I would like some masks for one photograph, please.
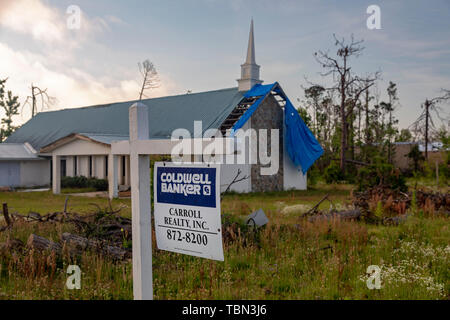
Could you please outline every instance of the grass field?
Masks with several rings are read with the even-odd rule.
[[[242,195],[232,194],[226,195],[222,202],[222,213],[229,213],[232,221],[239,221],[254,210],[263,208],[271,222],[258,232],[243,229],[229,229],[228,236],[224,242],[225,262],[218,262],[157,250],[153,240],[154,299],[450,299],[450,218],[436,215],[428,216],[418,212],[410,216],[406,222],[398,226],[385,226],[369,224],[362,222],[309,222],[300,216],[328,193],[335,207],[342,208],[350,204],[352,185],[318,185],[315,190]],[[1,257],[0,266],[0,299],[132,299],[131,261],[115,263],[93,253],[86,253],[76,262],[67,257],[59,257],[31,252],[25,255],[7,254]],[[28,193],[0,193],[0,203],[7,202],[11,212],[27,213],[33,211],[43,214],[63,210],[66,195],[55,196],[48,192]],[[0,242],[5,242],[9,238],[17,238],[26,241],[29,234],[33,233],[57,240],[64,231],[71,231],[68,225],[45,223],[23,223],[14,226],[13,230],[0,233]],[[108,207],[108,200],[101,198],[70,197],[68,205],[69,211],[81,213],[93,212],[97,209],[90,203]],[[68,264],[78,264],[82,271],[82,290],[69,290],[65,288],[66,271]],[[366,270],[369,265],[381,266],[382,289],[369,290],[366,285]],[[113,208],[121,208],[121,214],[130,217],[131,206],[129,198],[112,201]],[[328,209],[330,202],[324,202],[320,209]]]

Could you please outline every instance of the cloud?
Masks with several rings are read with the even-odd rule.
[[[56,98],[57,104],[52,106],[52,110],[64,108],[68,108],[138,99],[140,85],[136,69],[136,78],[122,79],[120,74],[116,77],[103,77],[99,79],[88,72],[76,68],[52,69],[48,67],[45,56],[26,51],[16,51],[0,41],[0,62],[1,78],[9,77],[6,86],[8,90],[12,90],[14,95],[19,95],[22,105],[31,91],[30,87],[32,83],[42,89],[48,89],[48,94]],[[175,90],[175,83],[167,75],[161,75],[161,86],[146,94],[150,97],[164,96]],[[25,108],[21,117],[16,117],[15,123],[22,123],[30,118],[31,114],[29,108]],[[0,111],[0,119],[4,112]]]
[[[134,98],[136,94],[137,81],[135,88],[129,82],[125,85],[120,81],[108,80],[114,85],[106,86],[88,73],[78,69],[70,68],[63,70],[58,70],[50,69],[46,64],[45,57],[24,51],[17,51],[0,42],[0,70],[2,70],[2,78],[8,77],[7,88],[11,89],[13,93],[19,96],[22,103],[31,92],[30,87],[32,83],[42,89],[48,88],[48,94],[55,97],[58,101],[58,105],[52,107],[72,107],[130,99]],[[30,115],[28,110],[23,116],[25,121]]]
[[[82,42],[91,39],[96,35],[106,31],[110,31],[110,24],[126,24],[120,18],[110,15],[103,17],[90,17],[78,7],[80,16],[80,24],[79,29],[70,29],[68,26],[76,13],[72,11],[61,11],[45,4],[40,0],[0,0],[0,26],[15,32],[27,35],[31,35],[33,39],[46,45],[62,44],[63,42],[66,46],[73,47],[80,46]],[[71,8],[70,5],[67,9]]]
[[[63,39],[64,30],[65,26],[57,10],[44,5],[40,0],[2,0],[0,8],[0,25],[17,32],[32,35],[34,39],[47,42],[60,41]]]
[[[112,15],[108,15],[105,17],[106,21],[110,22],[112,24],[116,24],[122,26],[128,25],[128,23],[124,21],[120,18],[116,16]]]
[[[88,17],[86,13],[82,14],[81,27],[85,32],[73,32],[67,28],[66,19],[66,13],[49,6],[40,0],[0,0],[0,27],[7,29],[11,32],[20,33],[35,40],[42,45],[34,47],[30,45],[28,50],[14,48],[13,43],[0,42],[0,79],[8,78],[6,85],[7,89],[19,96],[19,100],[22,104],[31,93],[31,84],[43,89],[48,89],[48,94],[56,99],[57,103],[51,109],[69,108],[137,99],[140,91],[140,80],[137,68],[135,73],[131,72],[124,72],[124,67],[119,65],[108,70],[108,75],[96,75],[82,67],[74,67],[79,61],[78,53],[83,52],[83,58],[84,62],[89,62],[89,55],[85,55],[83,49],[95,43],[95,36],[102,32],[110,32],[110,24],[122,25],[127,23],[117,17],[109,15],[102,17]],[[146,94],[150,97],[155,97],[167,95],[175,90],[176,84],[168,75],[160,74],[161,86]],[[28,120],[31,115],[30,108],[25,108],[22,115],[14,119],[16,124],[20,124]],[[0,119],[5,113],[0,110]],[[92,65],[92,63],[79,64],[78,65]]]

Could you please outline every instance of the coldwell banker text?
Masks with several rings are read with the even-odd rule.
[[[208,174],[198,173],[173,173],[165,172],[161,174],[161,192],[166,193],[172,193],[183,194],[184,196],[193,195],[211,195],[211,182],[209,178]]]
[[[156,168],[156,196],[158,201],[162,203],[198,206],[211,207],[215,207],[216,193],[216,169],[211,167],[182,167],[163,165]]]

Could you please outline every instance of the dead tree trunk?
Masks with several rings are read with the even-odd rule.
[[[62,250],[62,249],[61,245],[55,242],[49,240],[40,236],[33,234],[31,234],[28,239],[27,241],[27,245],[30,249],[34,249],[40,251],[54,251],[58,254],[60,254]]]
[[[3,203],[3,215],[6,222],[7,226],[10,226],[11,225],[11,221],[9,216],[8,207],[7,203]]]
[[[429,121],[429,113],[430,101],[427,99],[425,102],[425,160],[428,160],[428,139]]]

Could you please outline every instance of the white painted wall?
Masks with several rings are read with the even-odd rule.
[[[16,187],[20,186],[20,162],[18,161],[0,161],[0,187]]]
[[[29,161],[4,161],[0,162],[0,186],[15,187],[19,187],[26,188],[40,186],[48,186],[50,183],[50,160],[31,160]],[[13,176],[6,176],[8,175],[15,175]]]
[[[32,161],[20,161],[20,183],[22,187],[26,187],[45,186],[50,185],[51,181],[50,180],[50,160],[36,160]]]
[[[79,165],[78,166],[78,175],[80,176],[89,177],[89,156],[78,156]]]
[[[290,158],[285,146],[283,148],[283,184],[284,190],[307,190],[307,174],[303,175],[303,173],[300,166],[295,165]],[[286,131],[284,116],[284,112],[283,114],[283,132],[287,132]],[[283,140],[285,143],[285,136]]]
[[[75,161],[73,156],[67,156],[66,159],[66,176],[70,177],[74,177],[75,175],[75,168],[74,161]]]
[[[99,179],[104,179],[106,178],[105,173],[105,169],[106,157],[102,155],[98,156],[94,156],[93,161],[94,164],[95,162],[95,177]]]
[[[110,148],[109,146],[79,139],[77,139],[58,148],[53,151],[52,154],[64,156],[77,155],[108,155],[110,152]]]
[[[295,165],[290,158],[285,148],[284,147],[283,164],[283,182],[284,190],[307,190],[307,175],[302,173],[301,166],[295,166]]]

